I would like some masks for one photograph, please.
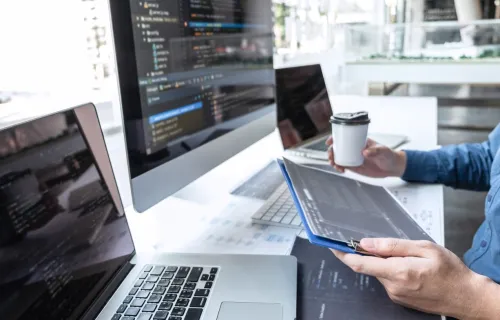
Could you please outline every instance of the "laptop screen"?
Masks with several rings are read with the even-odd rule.
[[[78,319],[118,270],[130,260],[134,247],[117,188],[96,113],[93,105],[86,105],[0,131],[0,313],[2,319]]]
[[[276,81],[278,116],[278,126],[283,144],[284,148],[287,149],[294,147],[306,141],[328,132],[330,127],[329,120],[332,115],[332,110],[326,86],[320,65],[310,65],[306,66],[280,69],[276,69]]]

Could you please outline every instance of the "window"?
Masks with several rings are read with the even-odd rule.
[[[85,28],[85,38],[86,42],[87,56],[92,73],[92,89],[101,89],[106,81],[114,73],[113,52],[111,37],[111,29],[108,4],[106,0],[81,0],[84,10],[82,10],[83,14],[83,20]]]

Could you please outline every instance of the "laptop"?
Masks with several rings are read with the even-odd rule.
[[[325,161],[325,165],[315,164],[308,165],[323,170],[333,170],[326,161],[328,159],[326,141],[331,134],[331,126],[329,121],[333,113],[321,67],[320,64],[280,69],[276,69],[277,106],[278,129],[286,154],[309,159]],[[282,226],[299,229],[304,228],[277,163],[272,163],[250,179],[249,184],[258,185],[254,181],[261,181],[259,189],[266,189],[274,185],[279,185],[272,190],[265,191],[269,196],[257,212],[253,214],[252,221],[258,224]],[[388,134],[370,133],[368,137],[391,148],[396,148],[408,140],[405,136]],[[261,187],[265,182],[268,187]]]
[[[42,319],[171,320],[296,319],[297,264],[295,257],[283,256],[173,254],[142,255],[136,252],[107,151],[95,108],[91,103],[0,130],[0,312],[2,320],[21,319]]]
[[[320,160],[328,160],[326,141],[331,134],[331,126],[329,120],[333,113],[321,66],[317,64],[290,68],[276,69],[278,128],[284,148],[288,154],[296,156]],[[407,141],[407,137],[401,135],[370,133],[368,137],[391,148],[396,148]]]

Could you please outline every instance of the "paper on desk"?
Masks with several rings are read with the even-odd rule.
[[[444,245],[444,232],[443,209],[443,193],[442,186],[436,185],[414,185],[408,184],[408,185],[396,188],[389,188],[390,190],[408,210],[411,215],[421,227],[423,229],[440,245]]]
[[[385,187],[393,193],[407,209],[416,221],[437,243],[444,246],[443,190],[443,186],[439,185],[410,184],[398,178],[373,179],[348,171],[344,176],[357,180],[368,183]]]
[[[295,237],[300,230],[289,228],[253,224],[250,217],[254,210],[246,207],[242,202],[231,202],[221,213],[215,216],[206,216],[202,217],[200,222],[206,224],[207,228],[193,241],[191,246],[186,248],[186,252],[209,253],[234,254],[260,254],[281,255],[289,253],[293,244]]]

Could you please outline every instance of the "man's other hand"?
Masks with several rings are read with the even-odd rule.
[[[351,168],[347,168],[340,166],[335,163],[334,140],[331,136],[326,143],[329,147],[328,154],[330,164],[339,172],[343,172],[347,169],[365,176],[377,178],[383,178],[392,176],[401,177],[406,169],[406,154],[402,151],[395,151],[372,140],[368,138],[366,147],[363,151],[363,155],[365,159],[364,164],[359,167]]]
[[[377,277],[385,288],[390,298],[395,302],[404,306],[430,313],[451,316],[461,319],[475,319],[481,311],[481,297],[484,293],[480,288],[488,283],[487,279],[475,273],[466,267],[459,258],[447,249],[428,241],[415,241],[391,239],[363,239],[360,244],[363,249],[379,257],[348,254],[332,250],[337,257],[355,272]]]

